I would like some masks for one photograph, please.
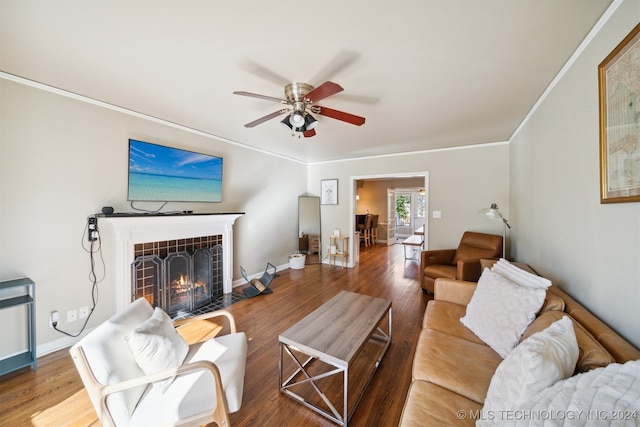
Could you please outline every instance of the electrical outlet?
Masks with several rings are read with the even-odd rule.
[[[98,238],[98,231],[97,218],[95,217],[89,217],[87,221],[87,235],[88,241],[96,241]]]
[[[67,312],[67,323],[75,322],[77,320],[78,316],[78,311],[75,309]]]
[[[50,313],[49,322],[49,328],[53,328],[53,324],[56,323],[56,325],[59,321],[60,316],[58,311],[53,311]]]
[[[78,314],[80,319],[88,317],[89,311],[89,307],[87,306],[83,306],[79,308],[79,312]]]

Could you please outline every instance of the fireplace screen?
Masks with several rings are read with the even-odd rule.
[[[212,291],[214,295],[223,295],[223,249],[221,245],[216,245],[211,248],[212,256]]]
[[[193,256],[193,310],[209,303],[211,299],[212,289],[212,258],[211,249],[205,248],[196,250]]]
[[[168,255],[165,260],[166,288],[167,301],[166,302],[166,311],[171,317],[181,311],[189,312],[193,309],[192,302],[192,268],[191,256],[186,252],[175,252]]]
[[[136,245],[136,257],[132,267],[133,299],[144,297],[153,305],[163,308],[170,316],[183,315],[212,302],[223,295],[223,274],[222,270],[223,258],[221,242],[221,236],[210,236],[204,238],[184,240],[199,240],[195,242],[159,242]],[[154,254],[141,254],[145,252],[151,252]]]
[[[134,292],[133,299],[146,298],[149,303],[154,306],[164,306],[159,298],[159,291],[163,281],[162,276],[163,266],[163,262],[156,254],[137,257],[132,266],[132,274],[134,286]]]

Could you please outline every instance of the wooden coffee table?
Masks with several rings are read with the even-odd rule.
[[[281,392],[340,425],[346,426],[387,349],[391,342],[392,330],[392,313],[390,301],[378,298],[346,291],[342,291],[281,334],[279,336],[280,351],[279,380]],[[362,384],[358,395],[348,409],[349,393],[349,370],[358,360],[359,355],[365,359],[365,369],[358,367],[357,374],[369,373],[365,381],[355,381]],[[331,385],[325,380],[338,375],[343,376],[341,393],[330,393],[320,388],[324,385]],[[303,396],[294,390],[302,386],[313,392],[325,409],[307,395]],[[290,356],[293,373],[284,380],[285,360],[285,353]],[[330,397],[343,395],[342,410],[336,408]],[[386,316],[388,323],[385,331],[383,325]],[[374,346],[369,344],[375,340]],[[328,369],[322,369],[325,365]]]

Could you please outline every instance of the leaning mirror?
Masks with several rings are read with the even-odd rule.
[[[306,264],[316,264],[321,262],[321,246],[320,237],[321,233],[320,224],[320,197],[300,196],[298,206],[298,236],[299,245],[298,249],[299,253],[306,254]]]

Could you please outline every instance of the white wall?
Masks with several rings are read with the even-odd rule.
[[[588,45],[511,142],[511,171],[510,208],[514,239],[513,253],[517,259],[528,263],[540,273],[550,278],[634,344],[640,347],[640,203],[599,204],[599,142],[598,65],[632,29],[640,20],[640,1],[625,1]]]
[[[135,138],[224,157],[223,203],[216,204],[172,203],[162,210],[192,210],[199,212],[247,212],[234,225],[234,279],[240,279],[239,264],[251,274],[261,272],[268,261],[280,266],[288,263],[288,255],[297,248],[297,199],[306,191],[307,165],[270,156],[203,136],[6,80],[0,81],[0,245],[0,280],[29,276],[36,282],[37,343],[43,351],[62,345],[62,335],[48,327],[48,314],[55,309],[62,313],[60,327],[71,332],[79,331],[82,322],[66,323],[66,311],[87,305],[91,307],[91,285],[89,279],[89,255],[81,245],[87,217],[107,205],[116,207],[116,211],[132,211],[126,199],[128,138]],[[99,286],[99,303],[88,327],[98,325],[112,313],[112,278],[108,275]],[[0,359],[25,347],[22,328],[3,328]],[[14,324],[22,316],[20,312],[4,310],[0,312],[0,322],[5,325]],[[159,208],[159,202],[137,205],[149,209]]]
[[[353,232],[353,221],[351,213],[355,202],[355,190],[351,185],[354,177],[384,176],[389,177],[428,173],[429,179],[429,211],[438,210],[442,212],[442,219],[429,218],[428,248],[435,249],[456,247],[464,231],[469,230],[498,234],[502,234],[502,223],[488,220],[477,214],[478,210],[489,206],[492,202],[496,202],[505,216],[509,215],[508,206],[509,146],[505,143],[473,146],[461,149],[440,150],[381,158],[372,158],[311,165],[309,169],[308,190],[309,194],[320,195],[320,180],[337,178],[339,182],[339,205],[321,205],[323,254],[325,254],[332,230],[338,228],[344,234]]]

